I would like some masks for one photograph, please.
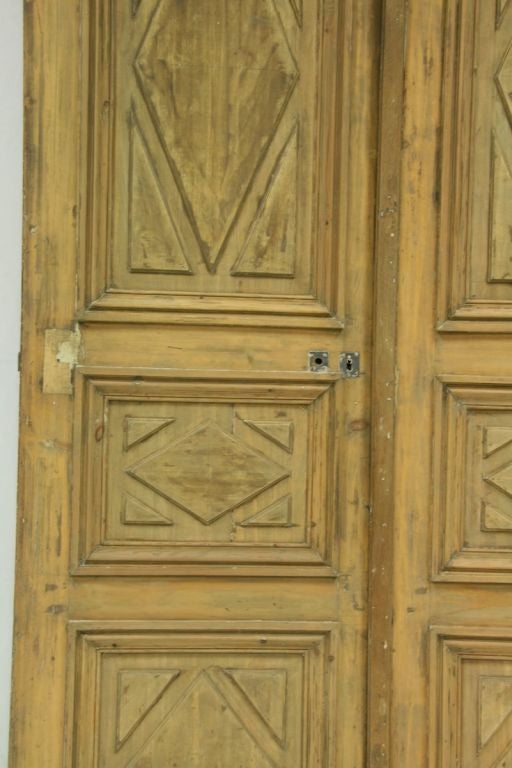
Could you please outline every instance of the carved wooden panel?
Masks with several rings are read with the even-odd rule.
[[[130,371],[122,380],[78,375],[77,444],[83,447],[77,454],[75,502],[78,563],[87,570],[109,563],[108,572],[115,566],[130,572],[134,567],[155,566],[160,573],[163,565],[193,564],[202,565],[250,564],[257,561],[263,569],[269,564],[318,566],[330,561],[332,553],[331,529],[335,513],[334,467],[329,460],[332,431],[333,394],[328,383],[311,377],[300,382],[261,383],[249,380],[175,380],[159,382],[149,378],[134,382]]]
[[[95,270],[89,292],[95,307],[140,306],[143,292],[155,294],[152,308],[175,308],[169,294],[187,294],[190,308],[202,309],[200,295],[222,296],[238,308],[241,294],[285,298],[293,315],[295,304],[310,300],[310,314],[317,315],[334,290],[332,268],[340,255],[330,253],[331,195],[334,167],[331,144],[337,44],[337,4],[314,0],[304,5],[298,0],[204,0],[188,3],[172,0],[146,0],[136,3],[94,3],[90,23],[91,44],[84,52],[90,75],[85,96],[93,106],[88,116],[89,204],[85,254]]]
[[[154,623],[148,626],[141,623],[123,626],[113,623],[96,627],[71,627],[76,659],[71,670],[71,687],[75,687],[72,705],[77,726],[70,740],[71,764],[77,768],[139,768],[168,765],[178,768],[222,768],[235,765],[241,768],[308,768],[327,764],[328,702],[328,670],[331,645],[328,631],[292,625],[260,629],[258,633],[240,627]]]
[[[437,413],[434,434],[434,451],[435,471],[433,484],[435,497],[434,572],[442,579],[467,579],[479,581],[512,581],[512,382],[483,382],[479,384],[447,378],[436,384]]]
[[[431,765],[440,768],[451,768],[456,765],[463,768],[509,768],[512,764],[512,633],[510,629],[498,630],[461,627],[434,630],[432,638],[432,721],[434,725],[431,736],[432,742]]]
[[[443,276],[441,294],[441,320],[512,320],[512,215],[510,205],[512,183],[512,6],[499,0],[471,0],[462,4],[448,0],[446,20],[444,101],[444,151],[441,214],[442,232],[440,258]],[[458,327],[449,322],[442,327],[448,330]],[[503,324],[495,330],[507,330]]]

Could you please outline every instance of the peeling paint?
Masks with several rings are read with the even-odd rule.
[[[73,390],[72,383],[72,370],[79,360],[81,349],[81,335],[78,327],[73,331],[68,330],[50,329],[46,330],[45,335],[44,367],[42,388],[45,394],[72,394]]]

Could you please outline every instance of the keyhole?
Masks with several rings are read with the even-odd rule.
[[[324,364],[324,360],[322,358],[318,357],[315,358],[315,363],[317,366],[321,366]]]
[[[344,352],[340,357],[340,370],[343,378],[351,379],[359,377],[360,365],[360,358],[359,353],[352,353]]]

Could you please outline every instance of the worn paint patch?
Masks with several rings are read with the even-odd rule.
[[[78,360],[80,351],[81,339],[79,329],[74,331],[54,329],[48,329],[45,333],[45,350],[44,357],[43,390],[44,394],[72,394],[72,371]]]

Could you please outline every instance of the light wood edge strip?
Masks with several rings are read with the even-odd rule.
[[[68,630],[69,634],[106,635],[123,635],[129,640],[131,635],[174,635],[179,645],[181,636],[197,634],[200,642],[203,634],[231,637],[235,634],[243,633],[242,637],[249,634],[251,638],[274,633],[278,639],[284,637],[287,644],[290,639],[297,644],[301,643],[300,636],[304,634],[306,643],[316,636],[320,638],[337,630],[337,623],[330,621],[289,621],[249,619],[243,620],[201,620],[179,619],[170,620],[164,619],[148,620],[144,619],[132,620],[123,619],[103,620],[94,620],[81,619],[68,621]],[[241,638],[235,637],[235,641],[240,643]]]
[[[72,575],[79,578],[106,577],[169,577],[174,576],[187,577],[195,579],[213,576],[217,579],[231,579],[238,577],[276,580],[276,566],[279,570],[277,577],[296,580],[313,578],[333,580],[339,574],[329,566],[311,565],[284,565],[278,564],[255,566],[243,564],[223,565],[211,564],[206,567],[195,564],[191,565],[185,562],[177,564],[142,564],[135,566],[128,564],[113,565],[100,563],[96,564],[79,566],[72,570]]]
[[[37,0],[24,0],[24,122],[23,171],[24,190],[23,223],[22,337],[16,560],[10,739],[8,765],[12,768],[35,765],[62,764],[62,733],[65,713],[59,698],[64,691],[66,633],[64,613],[59,610],[67,602],[66,563],[68,494],[54,492],[58,478],[64,476],[63,467],[68,458],[71,420],[71,399],[68,394],[45,394],[41,385],[44,366],[44,336],[47,329],[69,329],[73,327],[78,190],[77,179],[79,136],[78,116],[79,44],[78,3],[68,3],[64,14],[60,4]],[[40,514],[41,506],[51,496],[54,500],[50,517]],[[55,587],[47,595],[41,587],[43,574]],[[69,117],[65,122],[54,117],[64,103]],[[51,537],[56,546],[40,546]],[[50,692],[44,681],[51,679],[54,684]],[[58,450],[49,447],[45,440],[58,444]],[[39,685],[32,685],[36,669]],[[39,493],[32,491],[35,477]]]
[[[368,693],[368,767],[373,768],[389,767],[391,758],[391,743],[393,586],[394,449],[397,377],[396,372],[397,298],[399,249],[400,193],[405,37],[405,0],[384,0],[383,4],[380,78],[378,167],[376,229],[373,357],[371,474],[372,508],[370,532]]]
[[[458,385],[462,387],[468,387],[472,390],[476,390],[483,387],[492,389],[501,387],[510,388],[512,385],[512,378],[505,376],[490,376],[470,374],[446,374],[442,373],[437,375],[437,380],[443,384],[454,386]]]
[[[508,320],[489,320],[485,319],[476,321],[473,319],[462,319],[458,320],[447,320],[436,329],[441,333],[478,334],[506,334],[510,335],[512,332],[512,323]]]
[[[285,385],[295,384],[301,386],[309,385],[325,391],[334,382],[340,380],[340,374],[335,372],[285,371],[277,373],[270,371],[250,371],[226,369],[213,370],[174,368],[156,368],[89,366],[78,365],[75,370],[77,374],[86,378],[96,380],[125,381],[129,382],[134,380],[157,381],[193,382],[200,381],[210,385],[219,382],[255,383],[272,384],[281,389]]]

